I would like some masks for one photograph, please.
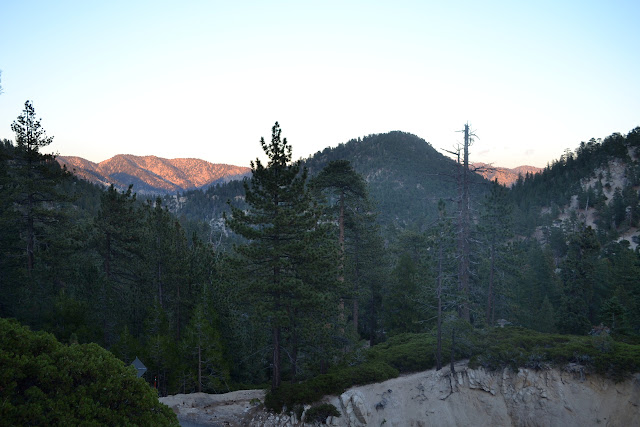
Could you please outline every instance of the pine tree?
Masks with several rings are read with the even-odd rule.
[[[505,245],[507,240],[512,236],[511,225],[511,207],[507,199],[507,189],[495,180],[492,184],[490,192],[485,199],[483,206],[483,213],[480,219],[480,232],[483,245],[487,252],[488,269],[487,288],[487,300],[485,314],[485,318],[488,325],[493,325],[495,321],[495,310],[496,290],[501,273],[505,273],[504,264],[509,252]]]
[[[11,128],[16,134],[16,145],[11,164],[11,174],[14,182],[15,196],[14,203],[21,217],[21,228],[24,234],[26,253],[26,266],[30,275],[35,266],[35,255],[38,243],[49,231],[49,227],[58,224],[62,218],[60,210],[50,208],[65,200],[64,196],[56,189],[57,185],[70,176],[65,170],[61,170],[53,155],[40,153],[42,149],[52,143],[53,137],[48,137],[39,120],[36,116],[35,110],[31,101],[26,101],[22,114],[12,123]]]
[[[20,243],[20,232],[18,227],[21,217],[14,208],[13,203],[16,189],[10,173],[11,160],[14,155],[14,147],[10,140],[2,140],[0,144],[0,317],[13,317],[18,304],[16,284],[22,282],[23,278],[21,273],[22,247]]]
[[[433,276],[433,281],[426,286],[429,291],[428,300],[432,300],[431,296],[435,297],[436,309],[436,369],[440,370],[443,364],[442,355],[442,346],[443,334],[449,325],[445,323],[452,318],[446,314],[458,305],[458,289],[453,286],[455,274],[453,270],[455,264],[454,259],[454,234],[451,222],[447,215],[444,201],[440,200],[438,204],[439,214],[438,221],[429,234],[429,241],[433,247],[428,260],[432,266]],[[451,329],[452,347],[455,339],[455,329]]]
[[[136,202],[136,195],[132,193],[132,185],[124,192],[120,192],[113,185],[102,194],[99,212],[93,221],[94,238],[94,247],[101,259],[103,275],[96,289],[94,299],[104,336],[104,344],[109,345],[115,339],[119,323],[128,324],[133,335],[137,337],[142,331],[142,324],[145,316],[144,309],[148,304],[148,298],[143,298],[139,283],[142,252],[142,237],[140,215]]]
[[[371,343],[375,343],[381,308],[381,289],[384,282],[383,253],[379,227],[376,223],[376,214],[369,196],[367,185],[363,177],[354,170],[350,162],[346,160],[334,160],[324,167],[312,181],[312,188],[324,196],[328,204],[328,214],[338,225],[337,241],[340,249],[340,257],[338,267],[338,281],[344,285],[341,296],[347,300],[351,299],[351,330],[356,338],[360,332],[367,336]],[[341,313],[346,313],[343,301],[340,301]]]
[[[400,235],[397,243],[399,254],[395,265],[391,271],[387,287],[385,289],[384,308],[385,315],[384,330],[389,335],[408,332],[421,332],[425,325],[420,322],[425,318],[424,302],[422,288],[430,279],[431,268],[424,268],[424,259],[428,250],[429,241],[425,234],[412,230],[407,230]]]
[[[313,204],[306,185],[307,169],[302,170],[299,162],[291,163],[291,148],[286,139],[281,139],[281,131],[277,121],[272,130],[272,136],[270,144],[261,138],[261,145],[270,162],[265,167],[259,159],[251,163],[252,182],[245,181],[246,201],[250,209],[246,212],[232,206],[232,216],[225,219],[232,230],[248,240],[247,245],[238,245],[236,249],[249,273],[248,296],[254,300],[256,312],[271,331],[272,364],[272,389],[280,387],[282,376],[282,364],[281,351],[285,343],[283,333],[289,338],[292,376],[296,375],[297,353],[300,343],[301,318],[308,319],[332,298],[332,285],[335,281],[335,268],[331,268],[321,262],[332,257],[325,244],[326,229],[320,222],[319,211]]]
[[[346,225],[352,229],[351,237],[347,240],[347,263],[345,272],[352,286],[352,296],[354,300],[352,316],[355,332],[359,332],[369,339],[370,346],[382,340],[380,332],[382,328],[383,291],[384,285],[387,281],[388,271],[385,258],[384,243],[380,233],[380,228],[376,221],[376,216],[370,203],[363,203],[354,209],[352,220],[354,225]],[[358,312],[362,307],[362,313]]]
[[[527,247],[521,250],[518,260],[512,262],[520,268],[520,279],[513,284],[512,301],[515,309],[512,313],[513,319],[509,319],[514,323],[518,323],[525,327],[544,332],[555,331],[555,327],[548,326],[556,323],[556,309],[559,305],[559,296],[561,285],[561,280],[555,272],[556,268],[553,251],[549,245],[542,247],[535,242],[530,242]],[[554,312],[554,317],[541,319],[541,316]],[[549,302],[545,306],[545,299]]]
[[[368,194],[365,182],[361,175],[356,172],[348,160],[334,160],[323,168],[317,176],[313,178],[311,186],[316,190],[323,193],[327,196],[330,205],[337,214],[338,230],[338,242],[340,250],[340,263],[338,267],[338,281],[345,282],[345,266],[347,253],[345,233],[347,232],[347,224],[350,224],[349,233],[353,232],[354,236],[349,236],[352,243],[358,241],[355,229],[361,225],[360,223],[364,218],[363,206],[368,205]],[[352,283],[346,286],[351,288],[353,307],[352,315],[354,331],[358,332],[359,312],[359,303],[358,292],[361,286],[359,279],[360,266],[356,264],[352,270]],[[349,252],[358,254],[361,248],[351,247]]]
[[[595,274],[599,244],[594,231],[591,227],[586,227],[581,232],[570,235],[568,254],[562,265],[561,275],[563,283],[561,301],[557,324],[561,333],[584,334],[589,331],[591,324],[589,309],[593,295],[596,278]]]
[[[191,319],[186,329],[183,345],[184,349],[184,359],[188,361],[189,370],[195,383],[197,392],[209,392],[218,393],[222,391],[228,391],[229,369],[224,358],[224,351],[216,313],[212,309],[210,303],[210,297],[203,291],[203,301],[197,304],[192,314]]]
[[[153,289],[149,289],[149,292],[155,294],[160,306],[166,309],[167,301],[175,299],[180,284],[186,275],[184,258],[187,256],[186,239],[180,225],[163,205],[161,197],[157,197],[154,204],[149,203],[144,206],[145,219],[144,224],[145,235],[144,240],[147,245],[143,252],[146,262],[144,276],[145,282],[153,284]]]
[[[148,311],[147,317],[144,322],[144,330],[143,334],[144,342],[144,353],[142,357],[148,369],[148,379],[153,382],[160,395],[166,396],[169,390],[174,388],[175,384],[170,384],[172,377],[172,373],[178,365],[178,346],[176,341],[171,335],[166,311],[160,305],[156,297],[152,306]]]

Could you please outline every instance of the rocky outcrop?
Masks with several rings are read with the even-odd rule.
[[[264,401],[265,392],[261,390],[242,390],[223,394],[214,394],[198,393],[174,395],[160,398],[160,402],[170,407],[177,415],[182,425],[195,426],[241,426],[246,425],[246,418],[252,418],[255,411],[265,415],[261,408],[260,403]]]
[[[486,179],[490,181],[497,179],[499,184],[510,187],[517,181],[519,177],[524,177],[528,174],[535,174],[540,172],[544,169],[525,165],[512,168],[499,167],[484,163],[477,162],[471,164],[472,170],[481,175]]]
[[[328,396],[323,401],[334,404],[342,416],[327,419],[327,424],[334,426],[480,426],[625,426],[640,425],[640,373],[620,383],[595,375],[587,375],[581,368],[535,370],[527,369],[494,371],[490,372],[481,368],[472,369],[465,363],[458,363],[453,374],[448,367],[438,371],[432,370],[400,377],[381,383],[351,388],[339,396]],[[245,425],[271,427],[305,425],[294,416],[267,414],[255,405],[226,425]],[[178,414],[182,418],[180,408],[174,407]]]

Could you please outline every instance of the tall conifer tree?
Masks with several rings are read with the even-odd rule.
[[[512,236],[511,225],[511,206],[507,200],[507,189],[498,183],[497,178],[492,184],[483,204],[483,212],[480,219],[479,229],[482,242],[486,252],[485,258],[488,264],[487,293],[486,297],[485,318],[488,325],[493,325],[495,321],[495,315],[496,295],[498,291],[497,287],[500,281],[501,273],[505,274],[505,260],[508,256],[506,241]]]
[[[279,388],[282,376],[282,349],[285,345],[284,332],[289,340],[292,377],[296,375],[297,351],[300,347],[302,320],[319,319],[314,315],[323,310],[332,295],[331,282],[335,280],[335,270],[321,261],[331,259],[331,252],[324,244],[326,233],[306,186],[307,169],[302,169],[299,162],[291,162],[291,148],[286,139],[282,139],[280,126],[276,123],[272,129],[272,138],[269,144],[262,137],[260,143],[269,160],[265,167],[259,159],[251,162],[252,181],[245,181],[246,201],[250,208],[246,212],[232,206],[232,216],[226,220],[231,229],[248,240],[248,244],[235,247],[249,273],[248,295],[252,300],[257,314],[270,329],[272,353],[272,388]]]
[[[22,114],[12,123],[11,128],[16,133],[16,146],[12,170],[16,187],[14,203],[21,215],[21,225],[26,242],[26,263],[27,269],[30,274],[34,268],[36,247],[39,237],[43,236],[48,225],[54,224],[60,220],[60,212],[50,206],[65,199],[56,187],[64,178],[69,176],[65,171],[60,169],[53,155],[41,153],[41,149],[49,145],[54,137],[48,137],[39,120],[36,116],[35,110],[31,101],[26,101]]]
[[[562,265],[561,277],[563,282],[559,316],[557,323],[561,333],[578,334],[583,334],[589,331],[592,319],[589,319],[589,309],[593,295],[596,278],[596,270],[598,254],[600,247],[594,231],[591,227],[586,227],[581,231],[570,236],[568,254]]]

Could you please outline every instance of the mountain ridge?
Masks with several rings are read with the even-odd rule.
[[[543,168],[527,165],[523,165],[512,168],[502,167],[480,162],[475,162],[471,164],[477,173],[481,175],[486,179],[490,181],[497,179],[499,184],[510,187],[517,181],[519,177],[523,178],[528,174],[535,174],[541,172]]]
[[[197,158],[164,158],[153,155],[140,156],[128,154],[118,154],[108,159],[97,163],[78,156],[56,156],[57,161],[78,176],[92,183],[107,186],[112,184],[121,190],[125,190],[130,184],[134,184],[134,191],[143,194],[167,194],[201,188],[235,179],[240,179],[250,174],[250,168],[222,163],[213,163]],[[498,179],[499,183],[508,187],[512,186],[520,175],[524,177],[528,172],[534,174],[540,172],[542,168],[524,165],[513,168],[494,166],[484,163],[477,162],[472,164],[485,179],[490,180]]]
[[[105,186],[112,185],[123,190],[133,183],[135,192],[142,194],[166,194],[207,187],[214,184],[242,178],[250,173],[251,168],[224,164],[214,164],[201,159],[189,158],[183,158],[167,159],[153,155],[143,156],[138,156],[127,154],[118,154],[104,161],[96,163],[77,156],[57,156],[56,160],[79,177],[93,183]]]

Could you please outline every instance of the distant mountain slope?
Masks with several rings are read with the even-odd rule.
[[[370,193],[377,204],[381,224],[402,229],[408,227],[424,228],[437,217],[437,204],[440,199],[448,201],[450,214],[456,209],[453,201],[457,196],[456,184],[457,166],[456,162],[440,153],[425,140],[415,135],[399,131],[384,133],[351,140],[334,148],[328,148],[306,160],[306,164],[312,174],[319,172],[326,164],[333,160],[344,159],[349,160],[356,171],[363,175],[369,186]],[[484,194],[488,182],[478,175],[473,173],[472,179],[473,187],[472,197],[479,198]]]
[[[207,187],[213,184],[226,182],[232,179],[239,179],[250,173],[250,168],[223,164],[215,164],[202,160],[189,158],[173,159],[168,159],[152,156],[117,155],[100,163],[94,163],[79,157],[72,157],[58,156],[57,161],[78,176],[90,182],[107,186],[111,184],[121,189],[126,189],[130,184],[134,184],[134,192],[141,194],[166,194],[193,189]]]
[[[517,182],[511,189],[510,196],[516,206],[515,218],[518,234],[531,235],[534,231],[539,234],[543,229],[550,230],[554,228],[575,229],[575,223],[582,223],[596,228],[601,244],[623,238],[631,243],[634,248],[640,241],[640,193],[640,127],[636,127],[625,136],[615,133],[602,140],[592,140],[581,143],[572,153],[569,149],[559,160],[554,162],[539,173]]]
[[[519,176],[525,177],[528,174],[535,174],[540,172],[544,169],[538,167],[523,165],[525,166],[519,166],[515,168],[509,168],[494,166],[484,163],[473,163],[472,167],[480,170],[476,171],[485,178],[490,181],[497,179],[500,184],[510,187],[516,182]]]

